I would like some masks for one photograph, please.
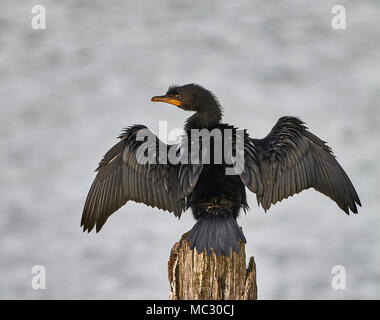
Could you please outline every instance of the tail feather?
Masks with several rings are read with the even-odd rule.
[[[191,250],[196,248],[198,254],[206,250],[207,254],[211,254],[211,249],[212,247],[216,255],[222,254],[228,256],[230,253],[230,247],[234,252],[240,253],[239,241],[247,242],[241,228],[233,216],[217,216],[203,215],[197,222],[189,232],[186,239],[189,242]]]

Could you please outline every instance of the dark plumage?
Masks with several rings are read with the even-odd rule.
[[[230,249],[239,252],[238,241],[247,241],[236,221],[241,209],[247,210],[246,187],[256,194],[258,204],[266,211],[273,204],[311,187],[331,198],[347,214],[351,211],[357,214],[357,205],[361,205],[359,198],[350,180],[325,142],[307,130],[303,122],[295,117],[281,117],[269,134],[264,139],[251,139],[245,131],[243,136],[232,126],[221,123],[222,109],[215,96],[209,91],[194,83],[183,86],[174,86],[169,88],[165,96],[152,97],[152,101],[160,101],[175,105],[182,109],[196,112],[186,121],[185,132],[190,136],[191,129],[228,129],[233,132],[232,137],[233,142],[242,137],[244,142],[244,161],[242,171],[234,175],[226,175],[225,169],[231,166],[225,154],[221,163],[214,162],[213,153],[218,139],[209,139],[211,163],[185,163],[141,164],[141,157],[146,154],[138,150],[145,142],[154,158],[159,160],[168,153],[168,147],[143,125],[135,125],[128,128],[119,136],[120,141],[107,152],[97,168],[97,174],[86,199],[81,222],[83,229],[89,232],[96,226],[96,232],[100,230],[110,215],[130,200],[172,212],[178,217],[189,207],[197,222],[187,236],[191,248],[196,248],[199,253],[205,250],[209,253],[212,247],[217,254],[229,255]],[[151,139],[140,141],[136,135],[144,129]],[[175,147],[189,146],[191,151],[192,145],[184,143]],[[234,143],[232,154],[238,152]],[[201,138],[202,144],[206,142],[206,138]],[[224,133],[221,140],[227,139]]]

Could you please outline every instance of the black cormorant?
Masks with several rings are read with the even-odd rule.
[[[86,199],[81,222],[84,231],[90,232],[95,226],[97,233],[112,213],[131,200],[172,212],[178,217],[189,207],[197,221],[187,236],[191,249],[195,248],[199,253],[205,250],[210,254],[212,247],[217,254],[229,255],[231,249],[239,253],[238,240],[246,241],[241,228],[236,221],[240,211],[248,209],[246,198],[246,188],[256,194],[258,204],[266,211],[273,204],[311,187],[329,197],[348,215],[350,211],[357,213],[357,204],[361,205],[359,198],[349,178],[337,161],[330,148],[326,143],[310,132],[300,119],[288,116],[280,118],[267,136],[262,139],[252,139],[244,130],[243,137],[243,166],[241,172],[234,175],[226,174],[226,168],[232,165],[223,159],[222,163],[213,162],[213,156],[209,163],[166,163],[152,164],[139,161],[139,148],[147,141],[138,137],[139,131],[144,130],[158,143],[150,145],[146,151],[155,151],[154,156],[158,157],[160,147],[167,154],[171,146],[167,146],[143,125],[135,125],[125,129],[119,137],[120,141],[107,152],[96,170],[97,174]],[[165,102],[195,113],[185,122],[185,132],[190,136],[191,129],[232,129],[233,139],[236,145],[236,128],[222,123],[222,109],[217,99],[211,92],[196,84],[189,84],[182,86],[171,86],[164,96],[154,96],[151,101]],[[236,146],[234,152],[236,157]]]

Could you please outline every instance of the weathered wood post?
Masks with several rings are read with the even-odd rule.
[[[168,266],[168,272],[170,287],[170,292],[169,299],[174,300],[257,300],[256,269],[254,258],[252,256],[249,260],[248,268],[246,268],[246,264],[245,243],[239,242],[240,254],[231,251],[229,256],[220,255],[216,256],[213,250],[209,256],[204,252],[198,254],[196,250],[190,250],[189,244],[185,239],[187,234],[185,233],[179,241],[175,243],[171,250]]]

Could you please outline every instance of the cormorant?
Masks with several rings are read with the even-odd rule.
[[[329,146],[310,131],[301,120],[295,117],[286,116],[280,118],[267,136],[262,139],[250,138],[244,129],[243,138],[243,161],[241,173],[231,175],[226,173],[226,168],[232,166],[223,159],[221,163],[213,162],[213,156],[209,163],[178,163],[162,162],[157,164],[143,163],[138,159],[152,151],[157,160],[164,150],[164,156],[168,155],[170,147],[165,144],[143,125],[128,126],[119,137],[120,141],[107,152],[96,170],[97,174],[86,199],[81,222],[84,231],[90,232],[95,226],[98,233],[109,216],[130,200],[172,212],[179,218],[187,208],[191,208],[194,217],[197,221],[187,236],[191,249],[195,248],[199,253],[205,250],[209,254],[212,247],[216,254],[228,255],[231,249],[239,253],[238,240],[247,242],[236,220],[242,208],[247,211],[246,188],[256,194],[258,205],[263,207],[265,211],[272,205],[306,189],[313,188],[331,198],[346,214],[358,212],[356,204],[361,205],[359,198],[349,178],[337,161]],[[195,112],[186,122],[184,130],[189,137],[192,129],[231,129],[233,139],[237,143],[237,129],[227,124],[222,123],[222,108],[216,97],[209,91],[195,83],[182,86],[171,86],[165,95],[152,97],[152,101],[169,103],[182,109]],[[153,140],[144,152],[139,152],[139,148],[148,140],[137,137],[140,131],[145,131]],[[236,157],[236,145],[233,152]],[[222,141],[227,138],[223,134]],[[216,144],[212,141],[211,148]]]

